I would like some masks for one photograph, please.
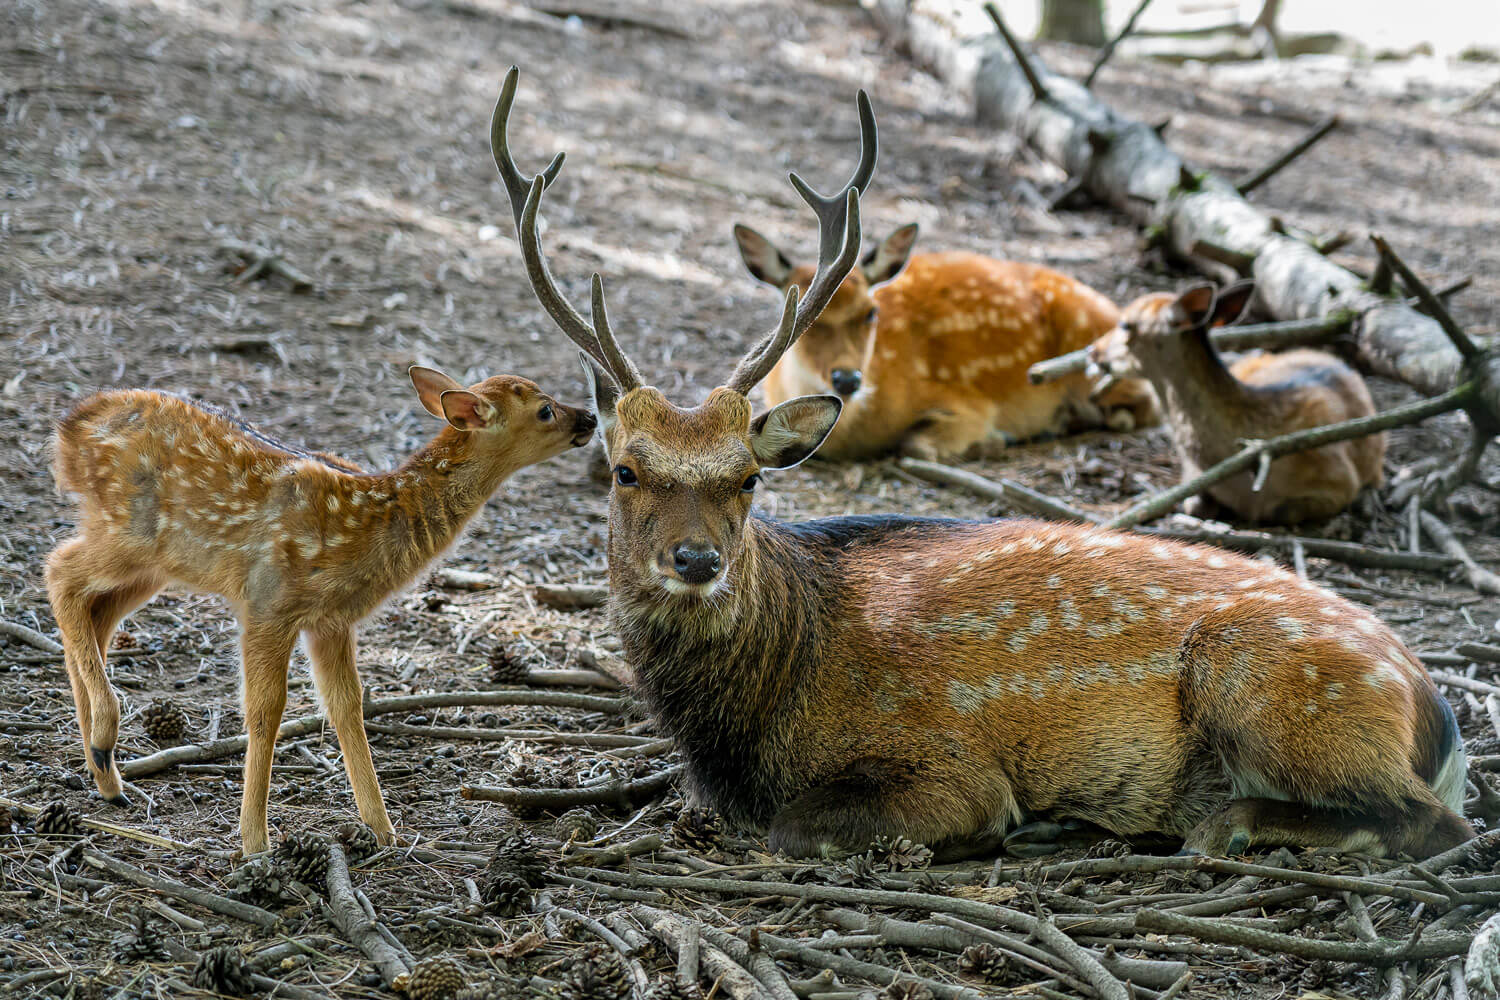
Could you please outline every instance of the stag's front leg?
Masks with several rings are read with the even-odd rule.
[[[396,843],[394,830],[385,808],[363,722],[362,687],[356,664],[356,644],[352,628],[342,626],[310,631],[308,637],[315,683],[335,728],[360,817],[373,831],[379,843],[388,845]]]
[[[770,849],[801,857],[833,856],[864,851],[880,837],[900,836],[931,846],[943,861],[991,851],[1003,841],[1004,832],[1015,811],[1007,786],[976,788],[961,775],[937,774],[903,762],[868,757],[855,762],[830,779],[812,787],[787,804],[771,823],[768,838]]]

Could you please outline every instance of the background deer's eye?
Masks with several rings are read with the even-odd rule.
[[[741,488],[743,493],[753,493],[760,482],[760,478],[759,474],[752,474],[745,479]]]
[[[615,472],[616,481],[619,485],[629,487],[638,485],[638,479],[635,472],[627,466],[621,465],[616,467]]]
[[[541,422],[549,422],[553,419],[554,415],[553,407],[549,404],[542,407],[538,412],[538,417]]]

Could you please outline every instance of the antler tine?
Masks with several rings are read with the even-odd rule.
[[[642,385],[642,380],[639,371],[621,350],[609,322],[605,302],[602,278],[596,271],[592,276],[591,293],[591,313],[594,333],[607,361],[607,367],[621,392],[627,392]]]
[[[566,154],[559,152],[544,171],[528,179],[519,170],[508,147],[508,120],[517,93],[519,70],[513,65],[507,72],[492,118],[490,139],[494,161],[507,190],[517,229],[517,235],[530,284],[543,307],[568,338],[610,375],[623,393],[641,385],[640,373],[620,349],[610,329],[602,298],[602,282],[594,275],[592,325],[564,297],[551,275],[541,248],[537,220],[543,193],[557,176]]]
[[[873,177],[878,153],[878,133],[870,100],[864,90],[859,90],[857,97],[861,136],[860,160],[848,183],[833,196],[825,196],[814,190],[794,171],[788,176],[791,184],[814,211],[819,221],[819,246],[817,270],[800,305],[790,296],[779,327],[761,339],[735,370],[727,386],[744,394],[768,374],[785,351],[812,325],[854,265],[859,253],[861,240],[860,197]]]
[[[745,395],[767,375],[795,339],[794,333],[799,295],[799,286],[793,285],[787,289],[781,319],[776,329],[764,336],[739,363],[726,384],[727,388]]]
[[[518,67],[512,66],[507,72],[497,104],[492,115],[490,138],[492,157],[506,187],[513,212],[515,224],[519,227],[523,208],[530,190],[532,178],[522,175],[508,148],[508,120],[517,91],[519,74]],[[550,185],[560,171],[566,154],[560,151],[542,173],[545,185]]]

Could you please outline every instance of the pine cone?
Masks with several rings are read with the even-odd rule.
[[[14,829],[14,821],[12,812],[8,806],[0,805],[0,835],[11,834]]]
[[[50,838],[82,835],[83,828],[76,813],[62,800],[54,800],[41,808],[34,818],[33,827],[37,835]]]
[[[922,984],[898,979],[892,982],[881,991],[878,995],[879,1000],[935,1000],[935,996],[931,990]]]
[[[329,843],[327,839],[309,830],[287,836],[275,849],[275,856],[282,864],[290,877],[307,885],[320,889],[325,886],[329,861]]]
[[[884,883],[878,870],[868,855],[850,855],[844,862],[849,872],[849,883],[856,887],[876,889],[883,888]]]
[[[492,879],[502,875],[514,876],[530,888],[539,888],[544,884],[548,866],[535,847],[528,833],[523,829],[518,829],[501,838],[497,844],[487,865],[486,874]]]
[[[585,808],[575,808],[564,813],[554,821],[553,830],[555,837],[565,842],[577,840],[592,840],[598,831],[598,820],[592,812]]]
[[[529,669],[520,653],[510,644],[498,641],[490,650],[489,661],[492,679],[497,683],[511,685],[524,683],[529,675]]]
[[[210,950],[200,955],[193,972],[192,984],[201,989],[234,996],[248,996],[256,990],[252,976],[239,949],[233,946],[222,946]]]
[[[348,821],[339,825],[335,830],[334,839],[344,847],[347,859],[351,863],[358,863],[375,854],[380,848],[373,830],[367,825],[358,821]]]
[[[930,866],[934,853],[924,845],[899,836],[881,836],[875,841],[869,853],[872,862],[885,865],[892,871],[900,871],[924,869]]]
[[[110,649],[118,651],[133,649],[138,647],[139,643],[136,637],[133,633],[123,630],[119,630],[113,636],[110,643]]]
[[[1005,955],[992,945],[986,944],[977,944],[967,947],[960,955],[957,962],[960,972],[996,983],[1002,982],[1010,973],[1009,962]]]
[[[181,743],[189,728],[189,716],[175,701],[164,699],[153,701],[143,710],[140,717],[142,727],[149,738],[159,746],[175,746]]]
[[[682,810],[672,824],[672,836],[676,842],[686,848],[705,852],[715,850],[721,847],[723,834],[719,814],[710,807],[687,807]]]
[[[511,981],[502,981],[466,987],[458,991],[456,1000],[517,1000],[522,994],[517,984]]]
[[[658,981],[650,986],[644,995],[643,1000],[701,1000],[702,991],[696,984],[684,985],[674,978],[667,978]]]
[[[127,928],[115,935],[113,941],[115,958],[122,963],[161,961],[168,957],[159,930],[151,923],[145,909],[136,908],[131,914]]]
[[[1089,859],[1102,858],[1118,858],[1128,856],[1133,853],[1133,849],[1128,843],[1112,838],[1106,838],[1089,846],[1086,850],[1084,856]]]
[[[481,896],[490,911],[498,916],[507,917],[530,911],[532,904],[532,891],[525,881],[514,875],[502,873],[486,880],[481,890]]]
[[[250,859],[231,873],[229,895],[234,898],[262,906],[276,906],[297,898],[290,886],[291,876],[280,862],[272,856],[260,855]]]
[[[460,966],[446,957],[436,956],[419,961],[410,974],[405,988],[408,996],[415,1000],[455,1000],[458,991],[465,987],[467,978]]]
[[[631,984],[629,972],[625,964],[613,950],[601,944],[589,944],[562,978],[560,994],[566,1000],[625,1000],[630,996]]]

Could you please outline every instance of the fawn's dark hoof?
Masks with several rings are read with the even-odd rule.
[[[113,750],[90,747],[89,750],[91,758],[94,764],[101,772],[109,773],[113,765]]]
[[[122,792],[106,800],[108,804],[115,806],[127,808],[133,805],[132,801]]]

